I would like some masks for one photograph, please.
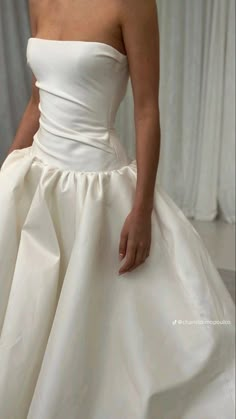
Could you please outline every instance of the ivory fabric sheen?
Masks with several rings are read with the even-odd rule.
[[[192,225],[157,181],[155,187],[154,209],[152,213],[152,242],[149,259],[133,271],[119,277],[119,244],[121,229],[132,207],[137,179],[137,164],[127,156],[114,127],[116,113],[125,94],[129,77],[128,58],[113,47],[99,42],[75,41],[63,41],[29,38],[27,48],[27,60],[35,75],[40,92],[40,127],[35,135],[32,146],[11,152],[2,164],[0,175],[0,419],[234,419],[234,341],[235,335],[234,304],[214,265],[202,240]]]

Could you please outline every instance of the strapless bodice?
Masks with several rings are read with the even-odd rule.
[[[116,164],[114,159],[121,154],[123,161],[128,162],[114,127],[115,120],[118,108],[126,92],[129,76],[128,57],[110,45],[101,42],[79,41],[65,41],[36,38],[29,38],[27,46],[27,62],[36,78],[36,85],[39,89],[40,100],[39,105],[40,114],[39,129],[34,136],[34,140],[42,149],[49,148],[56,159],[58,155],[69,151],[63,148],[65,140],[70,148],[75,150],[69,158],[75,158],[78,151],[78,143],[93,147],[110,155],[110,161],[113,157],[114,162],[112,168]],[[104,159],[102,153],[100,159]]]

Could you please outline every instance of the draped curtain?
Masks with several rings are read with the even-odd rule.
[[[212,220],[218,215],[228,222],[235,222],[235,55],[235,0],[157,0],[160,32],[160,94],[159,99],[161,119],[161,152],[157,177],[170,195],[187,216],[203,220]],[[0,0],[0,164],[3,160],[12,141],[30,94],[31,75],[26,63],[26,50],[27,40],[30,35],[27,0]],[[117,114],[116,127],[131,158],[135,156],[135,135],[132,88],[129,81],[127,93]]]
[[[15,133],[29,98],[30,94],[31,76],[30,71],[27,65],[25,54],[27,39],[30,35],[27,0],[0,0],[0,165],[5,158],[7,152],[14,138]]]

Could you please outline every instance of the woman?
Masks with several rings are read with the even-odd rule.
[[[0,291],[0,417],[6,419],[214,419],[233,419],[234,305],[201,239],[188,220],[156,181],[160,144],[160,130],[158,102],[159,76],[159,38],[157,12],[154,0],[140,0],[40,1],[31,0],[30,5],[31,36],[27,46],[27,61],[33,73],[32,95],[0,173]],[[137,160],[129,159],[114,128],[115,117],[130,75],[134,94]],[[180,325],[183,320],[197,324]]]

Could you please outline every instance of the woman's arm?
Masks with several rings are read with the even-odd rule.
[[[39,93],[38,89],[35,85],[36,80],[34,75],[32,75],[32,93],[25,110],[19,125],[13,142],[8,152],[8,154],[14,150],[24,148],[32,145],[34,135],[38,129],[39,123],[40,112],[38,108],[39,102]],[[30,0],[29,3],[29,10],[31,30],[32,36],[36,35],[36,24],[37,4],[35,0],[34,1]]]
[[[153,207],[154,189],[159,160],[161,136],[160,131],[159,100],[159,31],[157,9],[155,0],[122,0],[122,31],[128,57],[131,82],[133,91],[134,103],[134,114],[136,134],[137,183],[135,198],[132,211],[127,218],[121,233],[120,247],[119,250],[123,258],[126,254],[126,259],[125,263],[119,272],[123,273],[131,270],[143,263],[148,255],[151,242],[151,215]]]
[[[134,100],[134,113],[136,132],[136,146],[138,177],[137,182],[136,197],[134,205],[137,210],[151,210],[153,202],[153,193],[155,181],[159,158],[160,144],[159,95],[159,33],[156,4],[156,0],[124,0],[126,13],[123,19],[123,35],[129,62],[130,74]]]

